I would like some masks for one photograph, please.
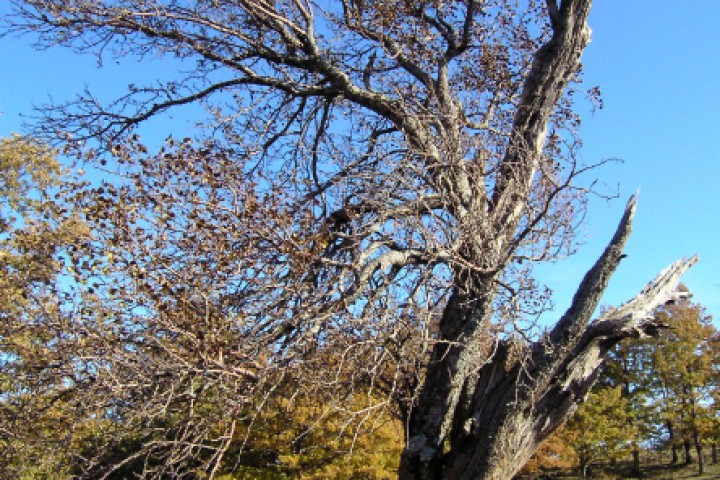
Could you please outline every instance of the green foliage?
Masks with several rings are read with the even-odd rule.
[[[30,139],[14,136],[0,141],[0,299],[0,432],[0,470],[18,478],[60,478],[68,472],[68,457],[59,453],[70,445],[74,434],[73,420],[74,414],[65,374],[60,367],[58,352],[63,349],[64,319],[61,300],[56,287],[56,278],[62,267],[61,253],[67,245],[84,237],[88,232],[81,222],[54,200],[53,191],[64,181],[62,169],[50,149]]]
[[[706,437],[712,436],[716,425],[717,407],[716,403],[718,354],[717,332],[713,326],[711,317],[707,316],[702,306],[688,302],[682,302],[662,308],[657,314],[668,327],[661,335],[653,356],[654,366],[657,380],[654,401],[659,416],[664,425],[668,428],[670,445],[677,446],[681,444],[693,445],[698,457],[699,473],[703,474],[704,466],[702,455],[703,446]]]
[[[636,428],[629,422],[628,411],[628,400],[622,396],[622,389],[618,387],[600,389],[590,393],[586,402],[582,404],[574,416],[568,423],[566,433],[570,444],[576,452],[580,466],[586,466],[597,459],[616,459],[627,452],[637,432]]]
[[[263,413],[254,419],[254,425],[248,425],[238,430],[235,449],[244,441],[245,447],[238,455],[241,465],[231,476],[236,479],[255,478],[278,479],[282,478],[321,479],[371,479],[380,480],[396,478],[398,464],[403,443],[402,425],[388,410],[385,400],[358,392],[346,398],[345,412],[339,411],[331,399],[296,389],[289,389],[269,400]],[[228,457],[233,457],[232,446]],[[351,415],[347,412],[359,412]]]
[[[701,449],[704,443],[715,440],[718,435],[718,367],[720,363],[719,335],[702,306],[685,301],[659,308],[655,314],[666,328],[661,330],[656,338],[642,338],[622,343],[610,352],[595,389],[573,418],[543,446],[528,468],[536,469],[568,466],[566,458],[574,455],[578,464],[586,465],[599,459],[619,460],[631,450],[652,445],[662,448],[669,446],[679,447],[686,443]],[[567,446],[572,446],[572,455],[567,452]]]

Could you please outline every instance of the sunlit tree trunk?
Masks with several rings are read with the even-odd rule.
[[[550,333],[531,346],[523,355],[513,354],[511,342],[499,342],[495,354],[475,372],[466,372],[462,382],[452,383],[450,373],[466,368],[452,348],[439,349],[429,371],[426,387],[415,408],[410,438],[400,466],[400,479],[508,479],[513,477],[536,450],[539,444],[565,419],[572,414],[593,385],[608,350],[624,338],[652,333],[659,328],[652,313],[656,307],[681,295],[674,288],[679,276],[695,260],[679,262],[664,272],[635,298],[618,309],[608,312],[592,323],[588,323],[611,274],[623,257],[622,247],[629,236],[635,201],[631,201],[612,241],[582,282],[570,308]],[[461,319],[477,321],[487,314],[482,305],[456,293],[450,300],[443,319],[443,328],[449,321]],[[446,411],[448,394],[438,395],[444,386],[446,393],[456,389],[453,420],[447,425],[442,424],[442,413]],[[447,443],[429,443],[431,430],[422,431],[428,424],[448,429]],[[466,355],[473,343],[468,342]]]

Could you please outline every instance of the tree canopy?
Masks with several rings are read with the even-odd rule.
[[[67,189],[66,203],[79,210],[92,235],[72,245],[65,258],[79,292],[79,315],[70,315],[62,333],[73,341],[59,360],[66,369],[66,385],[89,403],[104,426],[94,443],[104,448],[82,453],[78,469],[88,477],[135,470],[158,477],[202,471],[211,477],[232,469],[258,419],[273,395],[314,395],[348,418],[345,427],[361,432],[365,414],[390,410],[406,425],[400,478],[510,478],[549,434],[578,406],[594,382],[606,352],[621,339],[656,332],[655,307],[686,295],[673,287],[695,258],[678,260],[629,302],[589,323],[630,232],[636,202],[632,198],[608,247],[582,281],[570,308],[550,331],[538,336],[529,326],[548,307],[548,290],[532,277],[533,264],[572,253],[590,187],[579,178],[595,166],[577,161],[579,115],[575,112],[582,52],[589,40],[590,0],[500,1],[281,1],[12,0],[15,13],[4,20],[4,34],[32,32],[40,46],[60,45],[106,57],[132,56],[148,61],[156,55],[178,58],[193,67],[170,82],[128,86],[126,95],[104,104],[88,91],[69,104],[48,106],[34,133],[104,172],[104,179]],[[159,151],[149,151],[136,132],[141,123],[176,106],[198,102],[211,114],[199,138],[169,139]]]

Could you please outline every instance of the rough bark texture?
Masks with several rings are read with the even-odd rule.
[[[532,346],[528,355],[518,359],[510,343],[499,342],[495,353],[490,359],[480,354],[479,342],[492,315],[491,306],[495,291],[496,276],[455,272],[459,281],[442,317],[439,342],[435,346],[425,382],[410,418],[408,442],[401,461],[400,479],[509,479],[523,466],[542,441],[577,408],[593,384],[606,352],[623,338],[651,334],[658,328],[652,317],[652,309],[676,298],[675,286],[680,277],[696,259],[678,261],[654,280],[634,299],[588,325],[611,276],[623,257],[622,249],[630,233],[635,204],[634,198],[629,203],[615,235],[602,256],[584,278],[569,309],[549,335]],[[490,202],[490,217],[496,245],[469,251],[483,255],[508,249],[507,241],[516,229],[527,187],[522,183],[531,177],[545,138],[546,123],[563,89],[578,69],[581,53],[589,41],[588,16],[591,4],[590,0],[568,0],[557,3],[553,0],[547,2],[553,30],[553,36],[535,55],[516,114],[510,146]]]
[[[651,312],[657,307],[675,301],[688,293],[677,291],[675,287],[683,273],[696,262],[696,258],[682,259],[670,266],[651,282],[633,299],[589,324],[590,315],[596,308],[610,277],[623,258],[622,249],[630,234],[635,204],[634,198],[629,203],[615,235],[603,254],[588,272],[574,297],[571,307],[547,336],[533,345],[530,357],[511,358],[509,343],[501,343],[494,357],[481,368],[475,376],[467,376],[460,405],[456,410],[447,453],[433,456],[428,450],[419,452],[426,455],[428,468],[412,474],[406,469],[401,472],[401,478],[510,479],[524,465],[542,441],[571,414],[584,399],[594,383],[607,351],[624,338],[652,335],[662,328]]]
[[[501,340],[504,327],[524,317],[521,309],[504,317],[492,308],[503,300],[520,298],[526,273],[524,262],[550,260],[569,250],[586,196],[575,180],[585,170],[574,158],[576,116],[565,88],[578,77],[581,54],[591,38],[587,22],[592,0],[546,0],[545,11],[534,2],[378,2],[346,0],[337,2],[243,0],[232,2],[14,0],[18,11],[17,30],[38,32],[44,45],[64,44],[85,52],[120,44],[118,54],[145,56],[152,52],[197,61],[197,71],[177,82],[135,89],[107,108],[88,96],[69,106],[52,109],[58,120],[41,123],[40,133],[67,132],[78,138],[113,146],[148,118],[180,105],[207,100],[215,116],[211,124],[247,164],[233,167],[190,170],[201,186],[214,177],[211,195],[229,203],[206,204],[204,191],[192,198],[180,191],[177,204],[200,210],[198,227],[217,243],[193,242],[182,251],[188,274],[177,277],[174,257],[165,264],[128,234],[132,258],[148,258],[148,269],[160,272],[157,291],[174,290],[173,278],[199,278],[196,298],[231,298],[233,311],[242,312],[243,332],[216,346],[203,331],[204,353],[243,344],[241,362],[267,352],[267,364],[288,373],[291,365],[304,367],[292,381],[338,395],[343,415],[349,395],[380,383],[405,417],[408,441],[400,465],[400,479],[510,479],[548,435],[571,414],[591,388],[606,351],[623,338],[651,334],[658,328],[652,309],[676,298],[675,283],[695,259],[677,261],[630,302],[589,323],[630,233],[635,201],[631,200],[612,241],[580,285],[570,308],[551,332],[531,346]],[[143,445],[147,465],[159,464],[157,472],[181,471],[189,463],[151,445]],[[334,367],[323,371],[329,355],[347,351],[348,342],[358,349],[355,363],[342,356],[343,376]],[[217,467],[229,445],[200,438],[186,443],[220,450],[211,460]],[[354,371],[379,352],[383,358],[361,375]],[[237,374],[224,355],[217,378]],[[195,342],[197,321],[176,327]],[[216,245],[234,245],[226,260],[218,261]],[[269,389],[253,375],[237,389],[246,395],[245,384]],[[208,257],[228,270],[224,273],[202,267]],[[190,350],[187,363],[204,365],[207,359]],[[248,278],[258,281],[240,295],[234,289]],[[216,109],[215,99],[224,105],[232,94],[238,105]],[[159,360],[185,372],[174,357]],[[158,316],[158,332],[166,332],[164,313]],[[145,357],[132,357],[132,363],[147,369]],[[156,174],[174,184],[175,172]],[[237,438],[232,422],[223,438]],[[174,236],[162,244],[175,252]],[[168,204],[147,196],[147,205]],[[444,307],[437,330],[435,313]],[[210,382],[204,370],[197,381]],[[204,215],[211,206],[219,215]]]
[[[495,466],[482,465],[478,452],[494,455],[499,437],[489,436],[477,443],[475,438],[470,440],[465,432],[472,434],[471,423],[495,425],[510,397],[487,395],[492,389],[512,395],[512,374],[499,376],[497,370],[503,366],[507,352],[502,348],[496,353],[494,361],[481,368],[485,374],[476,375],[485,356],[480,353],[479,340],[485,333],[492,315],[491,311],[499,269],[483,275],[459,271],[455,273],[457,286],[445,308],[440,327],[440,341],[436,344],[417,405],[410,418],[408,444],[402,457],[400,477],[426,479],[456,475],[460,478],[483,478],[482,469],[495,470]],[[547,3],[553,29],[553,36],[535,55],[531,70],[526,78],[520,103],[516,111],[510,145],[501,166],[493,194],[489,200],[490,214],[484,222],[490,224],[491,239],[479,238],[469,246],[466,254],[470,263],[500,266],[495,256],[512,248],[510,244],[522,215],[546,136],[547,122],[563,90],[578,69],[581,54],[589,40],[589,30],[586,23],[591,4],[588,0],[565,0],[558,6],[553,0]],[[469,416],[476,411],[486,411],[492,419],[485,419],[485,414],[472,421]],[[443,449],[448,439],[453,447],[450,455],[443,455]],[[523,437],[522,426],[518,425],[517,436]]]

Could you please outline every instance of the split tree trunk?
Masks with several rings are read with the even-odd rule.
[[[655,308],[688,295],[675,288],[682,274],[695,262],[695,258],[681,260],[672,265],[646,286],[635,298],[591,323],[589,321],[610,278],[623,256],[622,249],[630,233],[635,204],[634,198],[629,204],[615,235],[603,254],[582,281],[570,308],[548,335],[534,344],[526,357],[514,358],[509,342],[499,342],[495,355],[474,372],[466,376],[457,402],[447,442],[435,449],[413,449],[423,445],[425,438],[411,437],[401,465],[400,479],[472,479],[503,480],[512,478],[527,461],[537,448],[583,401],[595,381],[607,351],[624,338],[653,335],[662,327],[652,314]],[[440,421],[442,406],[419,403],[415,419],[422,415],[424,421]],[[463,310],[461,301],[453,297],[445,314],[447,319],[452,315],[485,315],[477,303],[474,310]],[[438,375],[432,380],[449,382],[452,377],[449,373],[445,376]],[[448,356],[456,353],[448,349]],[[418,461],[411,462],[413,454]]]
[[[448,467],[453,464],[452,472],[465,469],[472,478],[481,478],[476,473],[479,460],[471,453],[476,451],[494,455],[491,446],[498,440],[493,432],[502,426],[493,416],[500,418],[513,393],[513,382],[520,380],[507,375],[506,367],[512,368],[508,345],[500,345],[492,360],[485,350],[499,272],[505,267],[502,257],[513,248],[511,243],[523,214],[545,141],[548,121],[566,85],[578,71],[581,55],[590,38],[587,23],[591,0],[548,0],[547,5],[553,31],[551,39],[537,51],[525,82],[513,122],[509,145],[500,166],[492,195],[466,214],[467,230],[477,232],[485,238],[466,238],[467,265],[487,265],[486,271],[495,273],[477,274],[474,270],[454,272],[456,286],[445,308],[441,322],[439,339],[434,348],[419,397],[410,414],[407,445],[401,460],[400,477],[404,479],[428,480],[450,475]],[[483,422],[488,422],[489,434],[478,449],[471,447],[472,441],[466,441]],[[488,421],[482,413],[475,419],[471,418],[476,409],[491,416]],[[494,389],[498,395],[484,395]],[[489,399],[492,404],[476,405]],[[454,447],[446,452],[448,442]]]
[[[589,323],[611,276],[624,256],[621,251],[630,233],[635,204],[634,198],[629,203],[614,237],[602,255],[585,276],[569,309],[549,334],[529,347],[521,357],[512,344],[496,338],[493,352],[488,352],[488,334],[499,273],[480,274],[471,269],[455,271],[454,290],[443,312],[440,329],[419,395],[410,412],[408,421],[407,444],[402,456],[399,475],[402,480],[470,479],[505,480],[512,478],[539,446],[581,403],[594,383],[607,351],[624,338],[653,334],[659,327],[653,315],[653,309],[686,294],[676,292],[675,284],[696,259],[678,261],[662,273],[631,301]],[[554,35],[537,52],[525,82],[514,120],[510,141],[486,214],[467,212],[467,216],[480,215],[478,222],[483,228],[467,228],[488,237],[467,239],[467,265],[491,265],[499,272],[505,267],[498,259],[513,248],[511,239],[515,236],[544,145],[548,121],[564,88],[579,68],[581,53],[589,41],[588,16],[592,0],[546,0]]]

